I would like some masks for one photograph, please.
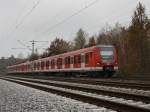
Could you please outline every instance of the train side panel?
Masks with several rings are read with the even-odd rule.
[[[106,60],[104,60],[104,53],[106,56],[106,53],[110,53],[110,51],[103,51],[103,55],[101,55],[101,50],[100,52],[102,46],[95,46],[93,47],[87,48],[79,50],[66,53],[58,55],[45,58],[29,62],[24,63],[22,64],[10,66],[8,67],[9,71],[9,73],[20,73],[43,72],[78,72],[85,71],[83,72],[96,71],[104,71],[105,73],[105,69],[110,69],[110,71],[117,71],[118,67],[118,60],[117,51],[116,49],[112,47],[114,49],[113,52],[113,59],[112,61]],[[103,46],[106,47],[108,46]],[[109,47],[111,48],[110,45]],[[107,57],[108,59],[108,56]]]

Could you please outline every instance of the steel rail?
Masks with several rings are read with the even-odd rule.
[[[150,83],[141,83],[135,82],[137,83],[133,82],[129,82],[125,81],[126,82],[120,81],[113,81],[115,80],[111,81],[113,80],[110,81],[107,79],[108,80],[102,79],[103,80],[99,79],[85,79],[81,78],[83,79],[77,78],[68,78],[60,77],[62,78],[58,77],[50,77],[46,76],[48,77],[42,76],[43,77],[31,76],[25,76],[25,78],[32,78],[36,79],[51,80],[62,81],[80,83],[88,84],[97,85],[103,85],[107,86],[120,87],[126,88],[139,89],[146,90],[150,90]]]
[[[87,85],[76,83],[70,83],[66,82],[68,83],[58,82],[54,82],[51,80],[46,80],[36,79],[22,78],[8,77],[6,78],[10,78],[20,80],[32,82],[37,83],[48,85],[60,87],[72,89],[84,91],[94,93],[105,95],[106,95],[114,97],[124,98],[130,100],[141,101],[146,103],[150,103],[150,96],[135,94],[126,93],[122,92],[108,90],[98,89],[100,88],[91,87],[94,85],[85,86]]]
[[[120,103],[108,100],[98,98],[90,96],[77,93],[75,93],[67,91],[50,88],[48,86],[40,84],[28,82],[26,81],[21,81],[13,79],[3,78],[1,78],[1,79],[13,82],[27,86],[41,90],[48,92],[54,93],[60,95],[72,98],[78,100],[92,104],[99,106],[101,106],[115,110],[119,112],[150,112],[150,109],[145,108],[143,107],[139,107],[127,104]]]

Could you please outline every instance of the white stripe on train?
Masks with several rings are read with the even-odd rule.
[[[103,71],[103,67],[87,67],[85,68],[71,68],[59,69],[55,69],[41,70],[36,70],[30,71],[32,70],[28,71],[24,72],[25,71],[20,71],[8,72],[11,73],[23,73],[36,72],[67,72],[80,71],[84,71],[82,72],[87,71]],[[114,71],[117,71],[118,70],[118,66],[115,66],[114,69]]]

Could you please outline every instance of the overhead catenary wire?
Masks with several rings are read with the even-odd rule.
[[[42,34],[45,33],[49,32],[49,34],[53,31],[50,31],[57,27],[61,25],[73,17],[77,15],[83,11],[87,8],[88,8],[92,5],[93,5],[99,1],[97,0],[93,1],[93,2],[88,4],[88,5],[83,8],[79,10],[75,13],[61,21],[54,25],[48,28],[46,28],[48,29],[43,32],[42,33]],[[86,28],[86,30],[92,29],[93,27],[93,26],[90,26],[90,28]],[[94,24],[94,28],[97,28],[95,27],[99,25],[95,25]],[[105,17],[104,18],[104,19],[108,17],[107,16]],[[131,4],[132,4],[132,3],[131,2]],[[104,21],[103,20],[103,22],[104,22]]]
[[[20,25],[22,25],[25,20],[34,10],[39,4],[41,0],[38,0],[33,6],[27,14],[23,17],[19,23],[16,21],[17,26],[16,24],[15,28],[10,32],[10,35],[13,35],[17,29],[18,29]],[[31,51],[33,50],[29,47],[31,46],[26,46],[24,43],[19,40],[17,40],[20,44],[24,46]],[[25,5],[24,8],[25,10]],[[8,34],[8,36],[7,39],[9,36]],[[15,49],[17,48],[12,48]],[[18,23],[19,24],[17,24],[17,23]],[[22,48],[21,47],[21,49],[22,49]],[[24,48],[23,47],[23,49],[24,49]]]
[[[35,43],[39,42],[37,43],[41,42],[44,43],[49,41],[39,41],[33,40],[28,42],[31,42],[32,46],[32,47],[25,44],[21,41],[19,40],[17,40],[21,45],[25,47],[26,48],[10,48],[14,50],[20,50],[18,49],[23,50],[27,49],[33,52],[30,54],[33,55],[37,49],[44,49],[45,50],[47,48],[40,48],[42,47],[38,48],[40,47],[35,48]]]
[[[36,42],[40,42],[44,43],[49,41],[39,41],[33,40],[29,42],[33,43],[32,44],[32,54],[34,54],[35,48],[35,44]],[[37,48],[37,49],[41,49],[41,48]],[[42,48],[42,49],[46,49],[44,48]]]
[[[17,23],[18,24],[19,19],[26,8],[28,4],[29,1],[28,1],[25,3],[24,4],[17,17],[13,24],[10,26],[10,30],[6,33],[8,33],[7,38],[14,33],[15,29],[14,25],[15,27]],[[5,38],[6,40],[6,37]]]
[[[53,29],[54,28],[55,28],[60,25],[64,23],[73,17],[79,14],[85,10],[86,9],[97,3],[99,0],[94,0],[94,1],[86,5],[86,6],[79,10],[74,13],[61,21],[50,27],[46,30],[42,32],[42,34],[45,33],[49,32],[48,31]],[[58,15],[54,16],[57,17],[57,16]],[[43,45],[42,44],[42,46],[43,46]]]
[[[99,18],[100,20],[99,22],[97,21],[98,23],[96,23],[95,25],[90,25],[89,27],[84,27],[83,29],[84,29],[85,31],[90,31],[92,30],[95,29],[101,26],[102,27],[101,29],[104,28],[105,26],[104,26],[104,22],[106,26],[107,22],[110,19],[110,17],[114,16],[115,18],[114,13],[116,13],[115,9],[114,11],[112,11],[112,15],[107,15],[107,16],[105,16],[103,18]],[[121,15],[117,17],[119,17],[120,20],[120,17],[122,18],[122,17],[124,18],[124,17],[127,17],[127,16],[124,16],[124,13],[121,13]],[[125,22],[129,22],[129,20],[124,20],[122,21],[124,24]],[[132,10],[129,9],[129,10],[125,10],[125,11],[128,11],[128,12]],[[76,33],[71,33],[72,35],[75,35]],[[101,26],[100,23],[103,23],[103,25]],[[134,3],[134,2],[131,2],[130,4]],[[117,24],[118,22],[116,22]],[[124,10],[125,8],[123,9]],[[107,20],[107,21],[104,20]],[[117,19],[117,18],[116,19]],[[127,19],[127,18],[126,18]],[[129,23],[128,23],[129,24]],[[108,24],[109,25],[109,24]],[[110,25],[111,26],[111,25]],[[102,26],[103,26],[103,27]],[[100,29],[99,30],[100,30]]]
[[[18,15],[18,16],[15,21],[13,25],[12,23],[11,29],[12,28],[15,26],[17,26],[15,25],[19,23],[18,20],[19,22],[19,17],[23,16],[22,15],[22,14],[26,8],[28,4],[29,1],[27,1],[23,6],[21,10]]]
[[[32,50],[30,47],[30,46],[25,45],[24,43],[19,40],[17,40],[20,44],[26,47],[27,49]]]
[[[118,17],[118,19],[123,18],[128,16],[124,16],[124,13],[122,13],[116,18],[116,15],[114,16],[114,13],[116,13],[116,10],[112,10],[114,11],[111,11],[111,15],[107,15],[102,17],[103,18],[98,18],[100,19],[96,21],[98,22],[94,25],[88,26],[90,27],[85,27],[86,32],[87,31],[91,31],[89,30],[97,28],[101,25],[98,23],[106,23],[107,25],[107,21],[111,18],[109,17],[115,17],[116,19],[114,20],[117,20]],[[127,11],[125,7],[124,9],[121,10],[124,11],[125,11],[129,13],[131,10],[132,9],[128,8],[128,9]],[[133,6],[131,5],[135,2],[132,1],[128,4],[131,4],[127,7],[130,7],[130,5]],[[123,22],[129,21],[127,20],[123,20]],[[118,23],[117,21],[116,23]]]
[[[7,37],[7,38],[11,35],[13,35],[18,28],[22,25],[25,20],[36,8],[39,4],[41,0],[37,0],[37,1],[32,7],[29,11],[20,21],[21,22],[16,22],[16,25],[13,26],[16,26],[12,29]]]
[[[74,13],[68,17],[56,24],[52,26],[48,29],[48,31],[51,30],[64,23],[73,17],[77,15],[86,9],[98,2],[98,0],[97,0],[93,1],[93,2],[88,4],[88,5]],[[37,1],[35,5],[31,10],[31,14],[33,9],[34,10],[40,2],[40,0],[38,0],[38,3]],[[18,28],[22,23],[19,25],[18,23],[19,26],[16,25],[16,28]],[[30,12],[27,14],[27,18],[29,13],[30,16]],[[25,18],[26,18],[26,17],[25,16]],[[24,21],[24,20],[23,19],[23,21]]]
[[[37,0],[37,1],[34,5],[29,11],[23,18],[16,26],[17,29],[24,21],[34,10],[35,8],[36,10],[36,8],[39,4],[41,0]]]
[[[55,28],[69,20],[73,17],[79,14],[90,7],[97,3],[99,0],[96,0],[92,2],[87,5],[83,8],[77,11],[71,15],[59,22],[54,25],[49,27],[48,29],[43,32],[44,33],[46,33]]]

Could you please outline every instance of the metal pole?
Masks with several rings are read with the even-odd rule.
[[[35,41],[33,39],[32,44],[32,56],[34,53],[34,49]]]

